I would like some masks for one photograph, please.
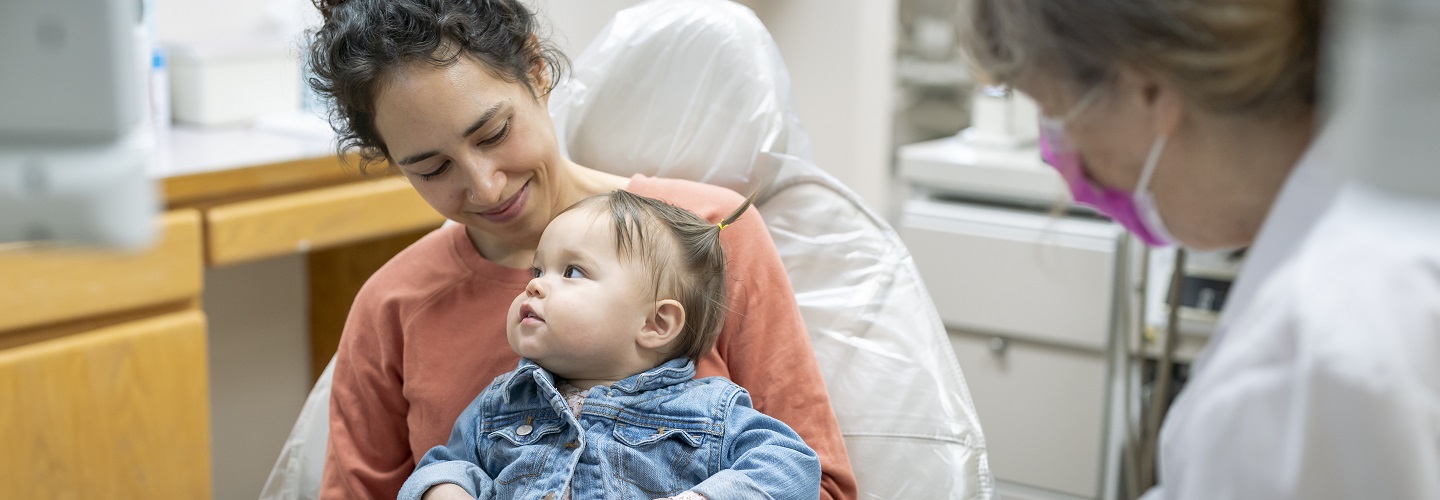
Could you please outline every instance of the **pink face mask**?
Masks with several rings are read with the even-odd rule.
[[[1084,163],[1078,152],[1068,141],[1063,125],[1088,103],[1087,98],[1063,120],[1040,116],[1039,139],[1042,158],[1062,175],[1075,202],[1094,208],[1128,229],[1149,246],[1156,247],[1176,245],[1176,241],[1165,228],[1148,187],[1150,180],[1166,141],[1166,136],[1159,136],[1153,144],[1134,192],[1129,192],[1100,186],[1085,175]]]

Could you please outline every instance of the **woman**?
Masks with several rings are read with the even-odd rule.
[[[395,257],[367,281],[352,307],[336,358],[331,405],[331,427],[321,496],[335,498],[393,498],[426,449],[444,443],[456,417],[496,376],[513,369],[519,360],[506,343],[504,317],[509,304],[531,279],[529,270],[541,231],[562,209],[587,196],[621,189],[675,203],[713,221],[743,201],[736,193],[704,184],[639,176],[624,178],[578,165],[561,155],[547,109],[549,92],[561,76],[564,59],[537,35],[534,15],[516,0],[335,0],[316,2],[326,19],[309,47],[316,91],[332,100],[342,150],[359,150],[365,166],[384,161],[404,175],[433,209],[459,224],[434,231]],[[776,251],[758,215],[749,214],[752,224],[738,224],[722,236],[732,261],[731,311],[715,348],[700,360],[697,376],[726,376],[751,392],[756,409],[788,423],[822,458],[822,498],[854,498],[857,494],[841,437],[787,278]]]
[[[971,0],[968,48],[977,63],[992,76],[1034,97],[1042,111],[1042,154],[1062,173],[1077,201],[1094,205],[1152,245],[1176,244],[1200,250],[1248,248],[1247,259],[1218,330],[1166,420],[1160,442],[1161,483],[1147,498],[1433,498],[1440,493],[1440,377],[1436,373],[1437,319],[1433,309],[1440,292],[1435,255],[1406,239],[1351,238],[1343,244],[1329,237],[1338,221],[1324,212],[1346,199],[1334,174],[1317,165],[1316,70],[1322,11],[1319,0]]]

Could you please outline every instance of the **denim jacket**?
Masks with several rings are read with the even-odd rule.
[[[477,498],[560,500],[568,484],[572,499],[655,499],[693,490],[712,500],[740,498],[818,499],[821,470],[817,456],[788,425],[753,409],[747,391],[719,376],[694,381],[695,367],[689,359],[679,358],[610,385],[589,388],[578,419],[557,389],[553,375],[532,362],[522,359],[517,369],[497,378],[458,418],[448,443],[429,450],[401,489],[399,499],[420,499],[428,488],[443,483],[455,483]]]

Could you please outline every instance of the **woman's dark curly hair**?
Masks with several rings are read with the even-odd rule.
[[[325,18],[323,26],[312,32],[308,52],[310,70],[309,87],[330,101],[329,122],[338,135],[337,152],[358,151],[361,159],[359,170],[388,159],[389,153],[374,125],[375,100],[380,81],[391,71],[407,63],[422,61],[441,66],[453,64],[463,55],[480,61],[489,72],[507,82],[522,82],[535,98],[558,83],[569,63],[563,54],[540,36],[536,16],[517,0],[312,0]],[[550,74],[548,87],[537,92],[538,83],[530,76],[534,67],[543,61]]]

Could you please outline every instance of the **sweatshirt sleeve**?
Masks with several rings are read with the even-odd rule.
[[[834,412],[786,271],[761,215],[752,207],[735,223],[721,234],[727,258],[728,301],[731,309],[717,344],[717,350],[729,369],[731,380],[748,390],[754,402],[754,409],[782,421],[795,431],[819,456],[822,475],[820,499],[855,499],[858,495],[856,482]]]
[[[377,290],[385,289],[371,280],[359,293],[348,316],[336,356],[330,405],[330,430],[322,481],[321,498],[345,498],[349,499],[394,498],[415,464],[409,449],[407,415],[409,405],[404,395],[402,371],[403,340],[400,315],[393,303],[387,303]]]

